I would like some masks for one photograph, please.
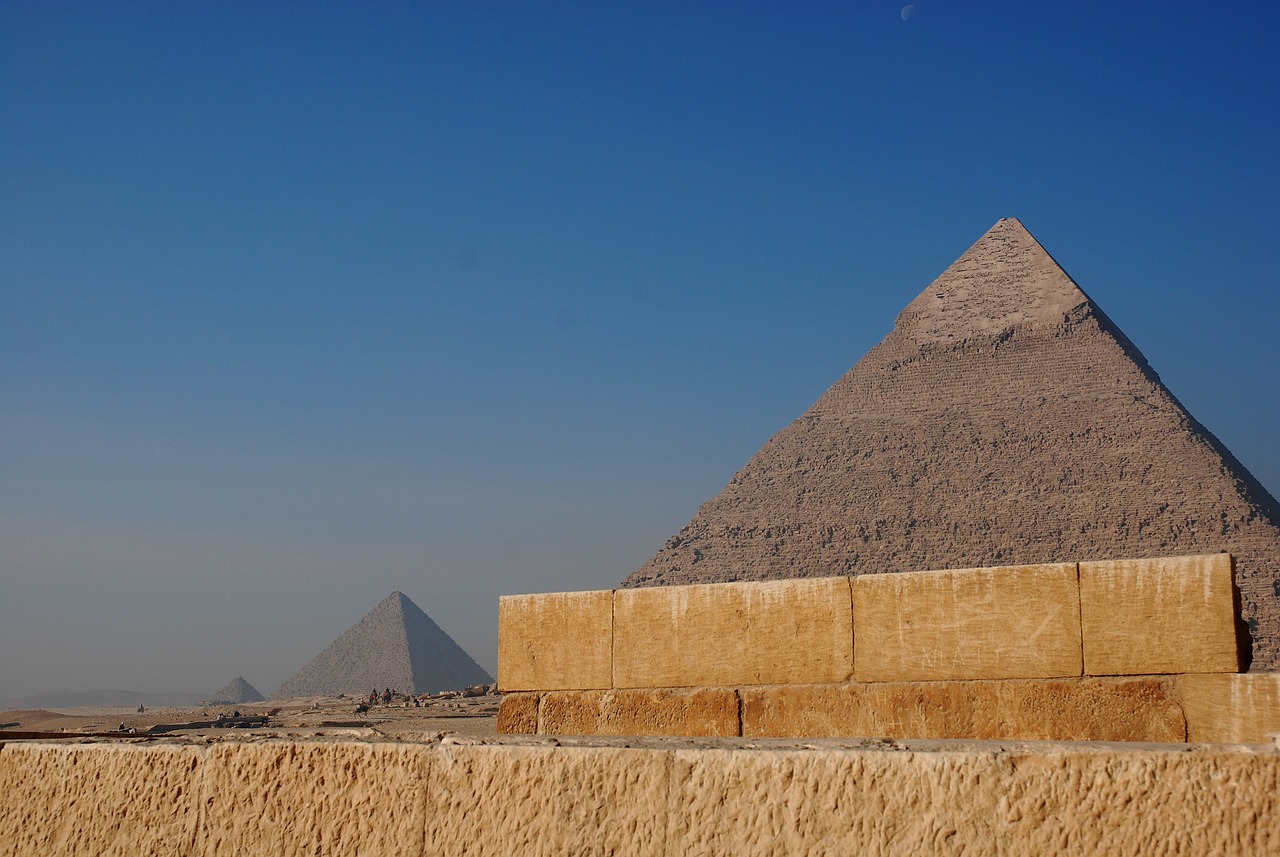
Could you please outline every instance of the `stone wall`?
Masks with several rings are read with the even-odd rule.
[[[305,855],[500,855],[623,854],[631,855],[914,854],[998,853],[1011,856],[1061,853],[1203,855],[1280,853],[1280,753],[1269,747],[1198,748],[962,745],[932,748],[679,746],[664,747],[473,745],[271,741],[150,745],[14,743],[0,745],[0,843],[13,855]]]
[[[1032,740],[1263,741],[1280,729],[1280,675],[1240,674],[1242,645],[1230,554],[1013,567],[504,597],[500,600],[499,681],[505,695],[498,730],[505,733],[721,736],[842,736]]]
[[[1243,617],[1251,625],[1252,671],[1280,671],[1280,504],[1170,392],[1135,347],[1016,220],[1001,220],[901,313],[892,331],[809,409],[771,438],[695,516],[622,585],[645,586],[892,573],[932,569],[1047,563],[1065,559],[1172,556],[1230,551],[1236,558]]]

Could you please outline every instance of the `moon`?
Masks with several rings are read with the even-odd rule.
[[[903,7],[901,11],[901,17],[904,22],[908,21],[912,14],[915,7],[912,3]]]

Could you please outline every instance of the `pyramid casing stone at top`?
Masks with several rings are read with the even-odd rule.
[[[1092,675],[1138,675],[1188,673],[1232,673],[1240,669],[1232,583],[1232,557],[1224,554],[1153,559],[1080,562],[1081,616],[1085,673]]]
[[[613,632],[613,593],[608,590],[503,596],[499,600],[498,684],[502,691],[600,689],[611,687]]]
[[[852,672],[852,619],[848,578],[820,578],[799,580],[618,590],[614,602],[614,683],[616,687],[674,687],[745,685],[803,682],[820,683],[846,681]]]
[[[1076,564],[1046,565],[871,575],[862,575],[853,581],[855,679],[860,682],[1067,677],[1082,675]]]

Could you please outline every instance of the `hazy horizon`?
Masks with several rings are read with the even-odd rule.
[[[400,589],[493,675],[499,594],[613,587],[656,552],[772,435],[796,418],[891,329],[897,313],[1002,216],[1018,218],[1146,356],[1169,389],[1275,495],[1280,489],[1280,304],[1274,260],[1280,228],[1280,122],[1265,93],[1278,91],[1280,6],[1255,2],[1220,10],[1197,4],[949,4],[813,3],[796,10],[754,5],[315,4],[302,13],[290,5],[6,3],[0,12],[0,489],[0,699],[79,689],[212,694],[239,674],[267,695],[391,593]]]

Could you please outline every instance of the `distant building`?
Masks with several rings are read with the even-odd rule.
[[[265,697],[240,675],[206,701],[210,704],[235,704],[264,701]]]
[[[426,693],[491,683],[492,679],[465,651],[407,596],[398,591],[393,593],[277,689],[273,698],[367,693],[372,689],[390,688],[407,693]]]

